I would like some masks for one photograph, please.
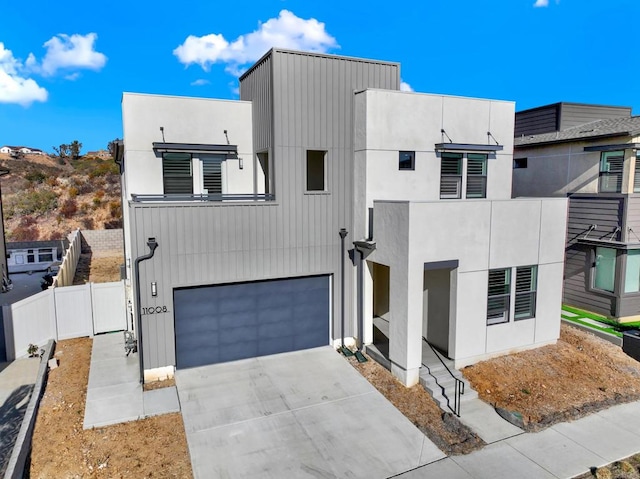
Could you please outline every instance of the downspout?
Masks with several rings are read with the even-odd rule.
[[[135,259],[134,263],[135,277],[135,290],[136,294],[137,318],[136,324],[137,328],[138,351],[139,359],[139,364],[140,384],[144,382],[143,348],[142,333],[142,323],[141,318],[142,314],[140,286],[139,264],[143,261],[150,259],[154,256],[155,249],[159,246],[155,238],[148,238],[147,245],[150,249],[150,252]]]
[[[341,346],[340,351],[346,356],[351,356],[354,354],[344,345],[345,327],[345,239],[348,234],[347,230],[344,228],[339,229],[339,235],[341,239]]]

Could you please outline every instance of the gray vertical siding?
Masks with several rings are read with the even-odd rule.
[[[254,148],[256,152],[269,149],[276,201],[247,203],[129,203],[131,229],[135,234],[132,257],[147,253],[146,239],[154,236],[159,244],[154,258],[141,264],[141,307],[167,307],[167,312],[143,316],[145,369],[175,364],[175,343],[173,309],[173,288],[323,274],[332,277],[332,331],[337,331],[340,319],[340,277],[340,241],[338,230],[343,227],[353,231],[353,91],[369,87],[398,90],[400,84],[399,65],[387,63],[277,50],[273,50],[241,77],[241,99],[253,102]],[[306,149],[328,150],[328,193],[305,194]],[[347,324],[346,335],[355,335],[355,268],[347,258],[345,290]],[[158,297],[150,297],[151,281],[158,282]],[[347,247],[352,250],[351,242],[356,239],[350,234],[347,238]]]
[[[260,60],[247,72],[241,77],[240,86],[240,100],[253,100],[253,142],[255,151],[258,152],[269,150],[272,145],[273,131],[273,99],[272,76],[272,58],[270,55],[264,57]]]

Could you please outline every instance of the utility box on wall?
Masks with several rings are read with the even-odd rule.
[[[633,330],[631,331],[625,331],[623,334],[623,343],[622,347],[624,352],[636,360],[640,362],[640,330]]]

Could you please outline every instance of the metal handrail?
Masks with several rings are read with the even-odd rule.
[[[275,201],[275,194],[254,194],[248,193],[250,194],[131,194],[133,202],[156,201],[211,201],[215,202],[228,201]]]
[[[452,409],[449,398],[446,392],[446,388],[438,383],[437,379],[433,376],[437,385],[441,388],[442,394],[445,398],[447,402],[447,407],[458,417],[460,417],[460,406],[461,400],[460,396],[464,394],[465,388],[464,382],[455,376],[444,362],[435,348],[429,343],[425,337],[421,338],[427,343],[443,366],[454,380],[454,405]]]

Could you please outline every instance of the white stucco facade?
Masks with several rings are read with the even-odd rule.
[[[382,314],[389,323],[389,357],[393,373],[407,385],[417,384],[421,360],[423,336],[453,359],[457,368],[497,355],[555,342],[559,335],[567,203],[566,198],[511,200],[511,178],[513,151],[514,104],[509,102],[398,92],[367,90],[356,94],[355,201],[356,235],[376,242],[376,249],[366,258],[368,266],[364,289],[365,342],[371,341],[372,316]],[[536,307],[534,317],[515,321],[513,297],[510,303],[509,320],[501,324],[487,325],[488,277],[490,269],[513,269],[532,266],[537,270]],[[443,143],[449,143],[465,155],[462,165],[462,191],[459,199],[440,199],[441,150]],[[481,149],[487,144],[486,198],[465,199],[466,154]],[[399,151],[416,152],[414,169],[399,169]],[[388,290],[388,303],[381,307],[374,305],[381,289],[375,282],[382,282]],[[388,269],[387,275],[375,275],[380,265]],[[515,285],[511,283],[511,295],[515,296]],[[501,148],[492,148],[499,141]]]

